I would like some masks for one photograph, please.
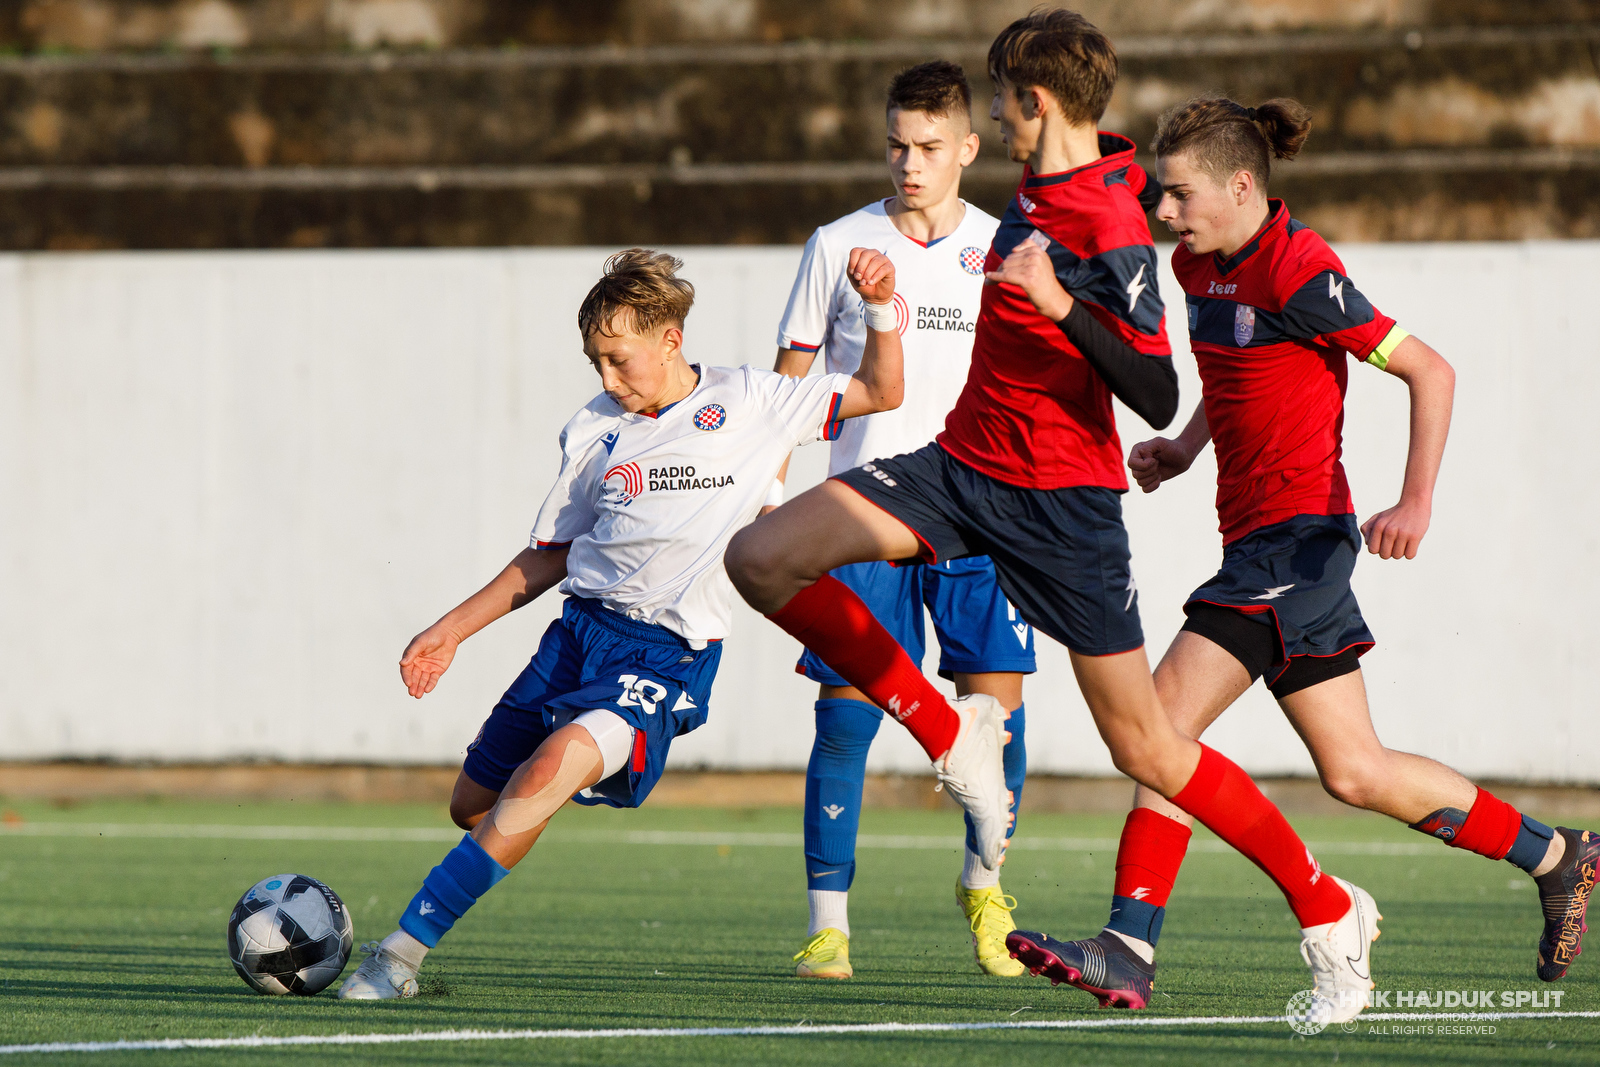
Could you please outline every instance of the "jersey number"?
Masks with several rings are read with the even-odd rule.
[[[619,706],[628,707],[639,706],[648,715],[654,714],[658,703],[664,700],[668,693],[667,689],[655,681],[630,674],[619,675],[618,682],[624,687],[617,701]]]

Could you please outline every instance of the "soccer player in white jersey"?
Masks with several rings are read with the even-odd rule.
[[[746,366],[738,369],[690,365],[683,352],[683,325],[695,294],[669,255],[636,248],[613,256],[578,312],[584,348],[605,389],[563,427],[561,472],[539,512],[530,544],[490,583],[411,641],[400,662],[402,679],[414,698],[432,691],[465,638],[557,585],[567,597],[563,612],[471,744],[451,802],[451,818],[470,833],[426,877],[392,935],[364,947],[371,954],[339,990],[343,999],[414,997],[424,956],[465,912],[528,852],[555,811],[567,801],[636,808],[659,780],[672,738],[702,725],[730,616],[731,586],[721,559],[731,535],[755,517],[789,451],[845,420],[898,407],[903,393],[901,343],[893,327],[872,330],[855,373],[796,378]],[[880,324],[894,293],[894,267],[882,253],[859,247],[838,268],[862,299],[877,306]]]
[[[839,268],[855,246],[881,250],[895,265],[897,326],[905,349],[905,400],[901,407],[847,423],[831,446],[830,476],[882,456],[912,452],[935,439],[966,383],[983,285],[983,263],[999,221],[959,197],[960,177],[979,149],[970,121],[970,88],[961,66],[939,60],[912,67],[892,79],[887,98],[887,159],[896,194],[819,228],[808,242],[780,330],[777,371],[804,376],[822,349],[829,373],[851,373],[859,363],[867,337],[861,302]],[[856,592],[917,664],[924,658],[926,605],[940,642],[939,674],[954,681],[957,694],[987,693],[1009,711],[1004,761],[1013,830],[1025,772],[1022,676],[1035,670],[1032,630],[1002,594],[988,556],[973,556],[932,565],[850,564],[831,573]],[[796,962],[799,977],[851,978],[847,901],[856,868],[855,849],[868,751],[882,721],[883,712],[808,649],[796,669],[819,684],[815,741],[808,766],[804,824],[810,929]],[[1015,977],[1026,970],[1005,948],[1015,901],[1002,893],[998,871],[983,866],[969,816],[965,863],[955,888],[982,972]]]

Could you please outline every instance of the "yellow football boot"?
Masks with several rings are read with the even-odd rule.
[[[798,977],[833,979],[847,979],[853,977],[853,969],[849,960],[849,936],[835,928],[825,928],[812,937],[792,959],[797,962],[796,973]],[[1004,933],[1001,937],[1002,951]]]
[[[969,923],[978,967],[986,974],[1005,977],[1016,977],[1026,973],[1026,966],[1011,956],[1006,945],[1006,936],[1016,928],[1010,912],[1018,905],[1016,899],[1004,894],[998,886],[968,890],[957,880],[956,899]]]

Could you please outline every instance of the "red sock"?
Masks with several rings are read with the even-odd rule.
[[[1308,849],[1276,807],[1259,790],[1252,780],[1232,761],[1201,744],[1202,754],[1196,772],[1171,802],[1188,812],[1267,873],[1284,893],[1302,928],[1338,921],[1351,908],[1350,896],[1331,878],[1325,877]]]
[[[821,658],[829,667],[903,724],[934,761],[948,752],[959,730],[960,720],[943,695],[932,685],[854,592],[830,575],[825,575],[768,617]]]
[[[1522,817],[1516,809],[1480,787],[1473,805],[1459,831],[1449,843],[1455,847],[1466,849],[1495,860],[1503,859],[1511,849],[1522,826]]]
[[[1165,907],[1191,838],[1191,830],[1183,824],[1147,808],[1136,808],[1128,815],[1120,840],[1115,869],[1114,895],[1143,901],[1154,907]]]

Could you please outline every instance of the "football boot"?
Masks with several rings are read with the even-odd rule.
[[[977,852],[986,869],[998,871],[1006,843],[1006,834],[1011,822],[1011,794],[1005,783],[1003,752],[1007,737],[1004,723],[1008,714],[994,697],[977,693],[950,701],[960,720],[960,729],[949,751],[933,764],[938,783],[936,790],[945,789],[966,811],[971,818],[979,847]]]
[[[793,958],[796,963],[796,976],[805,978],[846,979],[853,977],[853,970],[849,958],[849,936],[835,928],[825,928],[812,937]]]
[[[1544,920],[1543,932],[1538,946],[1537,977],[1551,983],[1564,977],[1573,960],[1580,954],[1582,937],[1586,930],[1586,909],[1595,883],[1597,866],[1600,862],[1600,834],[1559,827],[1555,830],[1565,838],[1565,852],[1557,867],[1545,875],[1536,878]]]
[[[1037,932],[1016,930],[1005,939],[1009,952],[1033,974],[1048,977],[1053,985],[1065,983],[1095,995],[1101,1007],[1140,1009],[1146,1008],[1152,995],[1156,967],[1138,957],[1116,934],[1104,930],[1092,939],[1062,942]]]
[[[1377,924],[1382,917],[1372,897],[1363,889],[1335,876],[1335,881],[1350,894],[1351,906],[1339,921],[1302,929],[1301,956],[1312,971],[1314,993],[1318,996],[1309,1018],[1324,1025],[1352,1021],[1367,1005],[1367,995],[1375,986],[1372,976],[1370,945],[1381,935]]]
[[[1015,898],[1005,895],[998,886],[967,890],[958,880],[956,887],[956,899],[969,923],[977,964],[980,970],[987,974],[1005,977],[1021,976],[1026,968],[1009,953],[1005,938],[1016,928],[1010,912],[1018,905]]]
[[[417,972],[390,953],[383,950],[379,942],[373,941],[362,945],[360,950],[369,954],[355,972],[346,979],[338,991],[338,999],[365,1000],[376,1000],[414,997],[418,995]]]

